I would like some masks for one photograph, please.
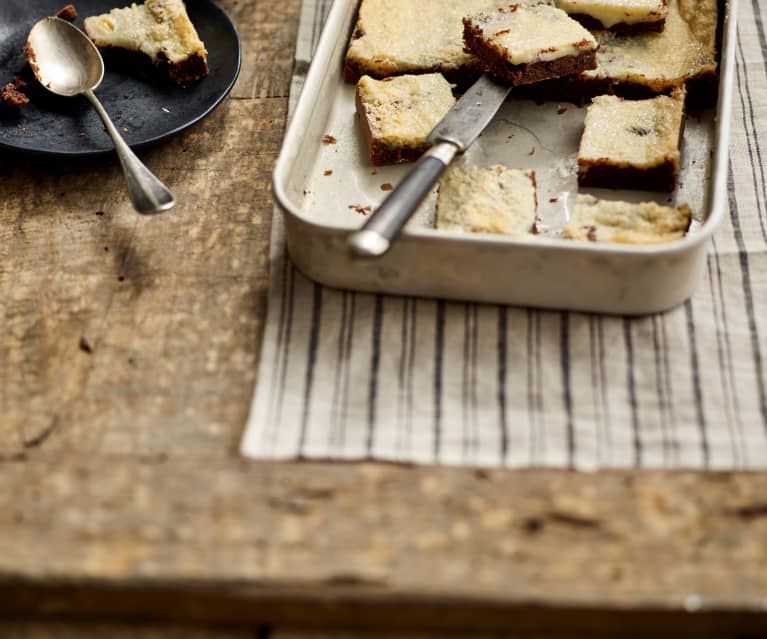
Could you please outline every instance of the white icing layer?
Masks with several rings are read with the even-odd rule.
[[[357,90],[372,134],[387,144],[416,146],[424,143],[429,134],[455,102],[450,85],[440,73],[431,74],[400,76],[378,81],[364,75],[358,83]]]
[[[646,33],[623,36],[607,32],[597,33],[600,46],[597,56],[597,69],[582,72],[585,78],[604,79],[647,86],[656,91],[664,91],[691,78],[716,71],[716,50],[717,0],[669,0],[667,14],[663,31],[658,33]]]
[[[98,47],[115,47],[144,53],[154,60],[165,58],[172,63],[179,63],[196,54],[205,57],[206,50],[187,14],[183,0],[147,0],[144,4],[114,9],[106,14],[86,18],[84,24],[86,32]]]
[[[665,17],[668,11],[665,0],[557,0],[557,6],[569,14],[581,14],[589,16],[597,20],[604,26],[608,28],[618,24],[635,24],[659,21]]]
[[[591,33],[560,9],[545,4],[527,6],[517,5],[489,13],[483,13],[469,17],[473,27],[481,31],[481,37],[502,55],[505,60],[514,65],[527,64],[542,61],[549,61],[597,49],[597,42]]]
[[[440,182],[437,206],[437,229],[497,233],[519,236],[532,233],[536,219],[536,192],[534,172],[507,168],[498,164],[485,168],[467,166],[449,170]]]
[[[661,96],[646,100],[626,100],[613,96],[596,96],[588,108],[578,155],[579,165],[586,166],[596,163],[609,162],[612,166],[648,169],[671,161],[678,167],[680,154],[679,145],[684,115],[685,90],[681,88],[674,91],[671,96]]]
[[[494,0],[372,0],[363,0],[359,10],[357,28],[349,46],[348,58],[362,66],[369,74],[386,75],[433,69],[452,69],[475,65],[475,58],[463,50],[463,16],[473,13],[497,8]]]
[[[612,242],[630,244],[655,244],[683,238],[689,228],[691,217],[691,210],[685,203],[677,208],[658,205],[654,202],[632,203],[621,201],[601,200],[589,195],[582,194],[577,196],[572,218],[563,230],[562,237],[583,241]]]

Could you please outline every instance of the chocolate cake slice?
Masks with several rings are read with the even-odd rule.
[[[355,29],[350,41],[345,62],[344,77],[347,82],[356,83],[364,74],[379,79],[395,75],[441,72],[452,82],[466,84],[481,74],[476,58],[464,51],[462,37],[462,18],[467,15],[497,8],[496,0],[362,0]]]
[[[581,186],[659,191],[670,191],[674,189],[679,169],[681,138],[684,120],[685,89],[679,87],[669,96],[660,96],[646,100],[628,100],[608,95],[596,97],[588,108],[578,154],[578,181]]]
[[[368,143],[371,162],[376,165],[392,164],[416,160],[429,148],[427,136],[455,103],[451,86],[440,73],[419,75],[406,75],[379,80],[365,76],[358,82],[356,96],[357,111],[361,119]]]
[[[436,229],[472,232],[496,233],[514,236],[522,236],[534,233],[537,219],[537,204],[535,171],[511,169],[501,165],[495,165],[484,168],[467,166],[450,169],[440,181],[436,214]]]
[[[475,55],[486,69],[496,76],[514,85],[523,85],[574,74],[596,67],[597,42],[590,32],[560,9],[546,4],[529,5],[515,4],[505,9],[463,17],[465,48]]]
[[[672,241],[684,237],[690,225],[691,213],[689,206],[683,204],[678,207],[663,206],[653,202],[634,203],[599,199],[590,195],[581,194],[577,196],[571,219],[562,232],[562,238],[584,241],[599,242],[611,242],[627,244],[649,245]]]
[[[84,22],[85,32],[100,49],[116,49],[143,54],[164,75],[177,84],[187,84],[208,75],[207,51],[188,15],[183,0],[147,0],[142,4],[133,4],[128,7],[114,9],[108,13],[86,18]]]

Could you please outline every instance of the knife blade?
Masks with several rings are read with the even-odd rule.
[[[458,153],[465,152],[492,120],[511,91],[512,87],[498,82],[488,75],[483,75],[470,87],[436,126],[426,140],[433,145],[418,161],[411,170],[372,214],[361,229],[351,234],[348,240],[349,247],[355,256],[367,258],[378,258],[386,253],[408,220]]]

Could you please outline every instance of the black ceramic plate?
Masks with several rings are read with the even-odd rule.
[[[186,0],[188,13],[208,51],[209,76],[186,87],[150,81],[107,61],[105,77],[96,93],[129,144],[135,148],[165,140],[201,120],[219,104],[232,88],[240,69],[240,44],[236,29],[227,15],[213,0]],[[113,147],[94,109],[82,97],[64,98],[54,96],[38,86],[32,93],[33,102],[20,108],[0,111],[0,148],[56,156],[93,156],[112,152]],[[23,48],[29,28],[40,18],[56,12],[71,0],[0,0],[0,86],[10,81],[24,66]],[[81,28],[84,17],[106,12],[116,7],[130,5],[132,0],[73,0],[80,16],[74,23]]]

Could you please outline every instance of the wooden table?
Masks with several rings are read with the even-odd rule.
[[[0,155],[0,318],[0,611],[3,615],[155,620],[156,626],[80,625],[79,621],[18,621],[6,626],[5,637],[46,637],[287,637],[282,627],[322,628],[362,627],[375,631],[514,631],[521,636],[623,636],[627,631],[704,637],[767,632],[767,476],[742,474],[511,472],[359,465],[249,463],[236,454],[252,391],[265,313],[271,208],[270,175],[284,127],[300,1],[225,0],[244,40],[244,68],[233,94],[205,123],[142,156],[180,197],[174,213],[140,218],[127,204],[121,173],[115,165],[45,162]],[[199,629],[200,622],[239,624],[231,630]]]

